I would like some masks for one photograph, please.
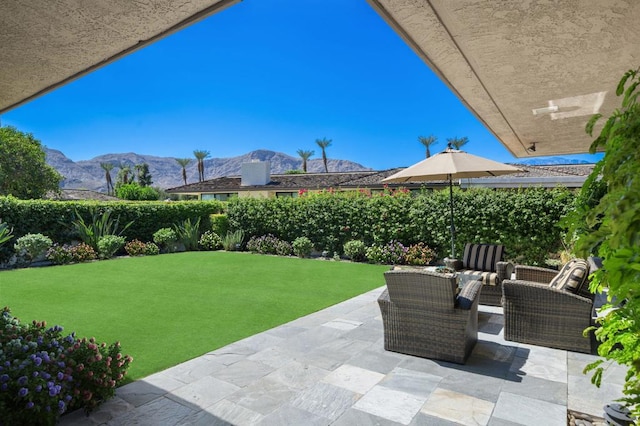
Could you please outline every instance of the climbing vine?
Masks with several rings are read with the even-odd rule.
[[[583,255],[595,254],[603,259],[603,267],[594,274],[591,291],[608,290],[608,304],[603,307],[595,332],[596,337],[600,343],[598,350],[600,356],[629,367],[623,391],[623,400],[636,418],[640,420],[640,106],[637,102],[639,94],[640,68],[626,72],[617,87],[617,95],[622,97],[622,105],[608,119],[590,148],[591,154],[603,149],[605,153],[603,159],[598,163],[583,190],[586,197],[593,196],[594,182],[600,179],[606,190],[593,207],[582,211],[582,221],[576,220],[570,230],[577,238],[575,247],[578,254]],[[605,365],[601,360],[586,367],[584,372],[593,371],[592,382],[599,386]],[[596,114],[587,125],[586,132],[592,135],[595,124],[602,117]]]

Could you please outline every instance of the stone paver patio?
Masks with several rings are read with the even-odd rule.
[[[379,288],[334,306],[219,349],[118,389],[117,396],[87,418],[81,411],[63,416],[62,425],[345,425],[565,425],[568,409],[601,417],[603,405],[621,396],[625,370],[618,366],[611,366],[604,375],[602,388],[597,389],[581,371],[595,356],[504,341],[502,308],[479,306],[479,341],[466,364],[460,365],[384,351],[382,321],[376,300],[383,289]]]

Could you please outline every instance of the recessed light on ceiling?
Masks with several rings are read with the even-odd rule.
[[[541,115],[541,114],[557,112],[559,108],[557,105],[549,105],[551,106],[540,108],[534,109],[532,110],[534,115]]]

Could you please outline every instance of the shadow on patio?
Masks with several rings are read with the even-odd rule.
[[[461,365],[384,351],[381,315],[376,300],[384,288],[379,288],[334,306],[232,344],[118,389],[116,398],[106,403],[88,418],[77,412],[63,417],[62,425],[90,424],[207,425],[231,424],[240,425],[428,425],[466,424],[470,425],[545,424],[554,425],[567,424],[567,409],[601,417],[603,405],[621,396],[625,370],[615,365],[606,370],[602,389],[594,387],[581,371],[595,356],[504,341],[502,333],[502,309],[481,305],[479,315],[479,340],[466,364]]]

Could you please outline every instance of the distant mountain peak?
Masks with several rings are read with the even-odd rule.
[[[154,186],[169,188],[183,185],[181,166],[175,161],[175,157],[163,157],[139,154],[132,152],[99,155],[91,159],[74,162],[58,150],[45,148],[47,162],[65,177],[61,187],[76,189],[86,189],[106,192],[105,173],[99,164],[107,162],[114,164],[115,168],[110,172],[114,180],[120,165],[132,166],[136,164],[148,163]],[[269,161],[271,165],[271,173],[276,174],[283,173],[289,170],[302,169],[302,159],[279,152],[263,149],[258,149],[239,156],[227,158],[209,158],[205,160],[205,180],[223,176],[236,176],[240,174],[242,163],[253,161]],[[328,159],[328,165],[329,171],[336,172],[372,170],[357,163],[346,160]],[[322,159],[310,159],[307,164],[309,172],[324,172],[324,166]],[[187,169],[187,183],[197,182],[197,163],[194,159]]]

